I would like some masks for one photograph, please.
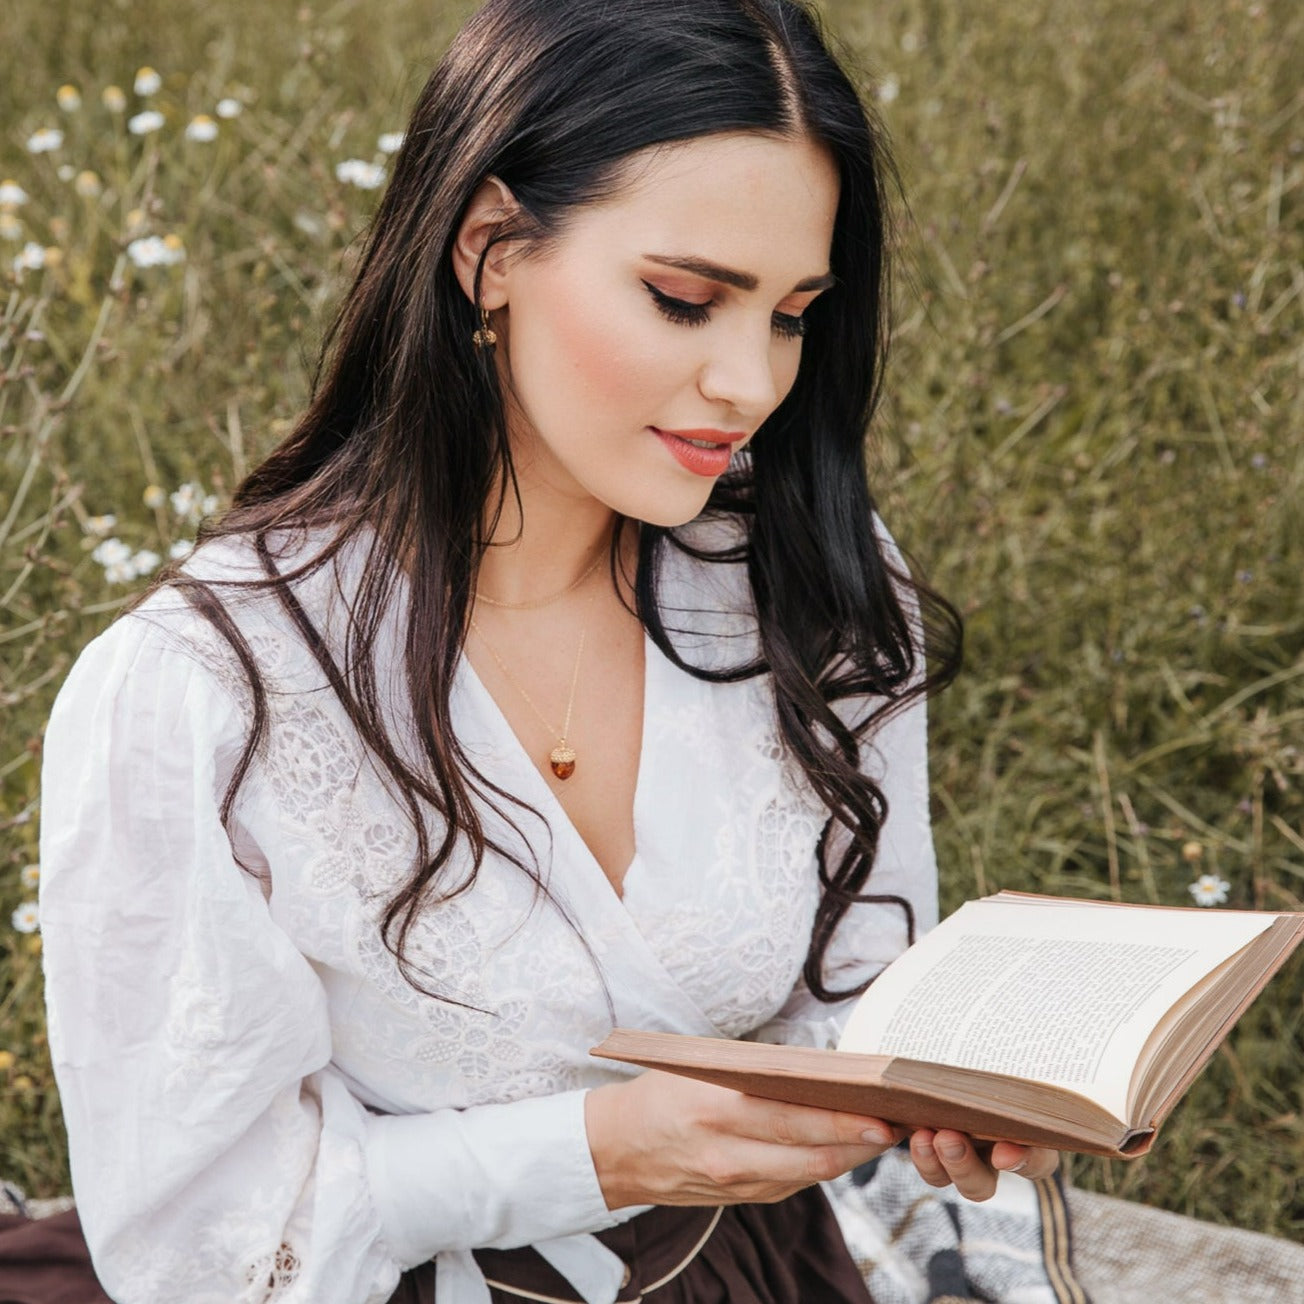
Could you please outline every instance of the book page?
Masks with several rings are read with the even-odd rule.
[[[1276,915],[1233,912],[1206,915],[1128,907],[1118,909],[982,901],[968,903],[885,970],[857,1005],[838,1049],[889,1055],[1006,1074],[1081,1091],[1124,1120],[1131,1074],[1148,1036],[1169,1008],[1201,978],[1271,925]]]

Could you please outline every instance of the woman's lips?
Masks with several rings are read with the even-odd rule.
[[[653,431],[672,455],[686,469],[701,476],[718,477],[727,469],[734,445],[747,438],[746,432],[719,431],[711,429],[668,431],[653,427]]]

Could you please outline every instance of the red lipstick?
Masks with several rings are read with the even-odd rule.
[[[711,477],[719,476],[727,469],[734,445],[746,439],[748,431],[724,431],[713,429],[699,429],[668,431],[653,427],[653,431],[676,460],[689,471],[699,475]]]

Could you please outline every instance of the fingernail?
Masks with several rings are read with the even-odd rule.
[[[962,1142],[949,1141],[938,1144],[938,1150],[944,1159],[954,1161],[963,1158],[965,1153],[965,1148]]]
[[[887,1146],[892,1143],[892,1139],[884,1130],[873,1128],[868,1128],[861,1133],[862,1139],[866,1144],[880,1146]]]
[[[1020,1162],[1006,1170],[1013,1173],[1019,1173],[1028,1165],[1028,1159],[1024,1157]]]
[[[914,1151],[919,1157],[927,1160],[934,1158],[934,1148],[932,1142],[915,1142],[913,1146]]]

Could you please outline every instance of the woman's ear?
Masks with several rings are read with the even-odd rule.
[[[455,274],[461,287],[469,300],[475,303],[475,276],[484,250],[503,223],[519,211],[519,205],[506,185],[496,177],[490,176],[479,185],[467,207],[453,245],[452,255]],[[480,289],[482,303],[490,311],[505,306],[507,299],[504,271],[507,250],[504,244],[494,248],[485,260]]]

